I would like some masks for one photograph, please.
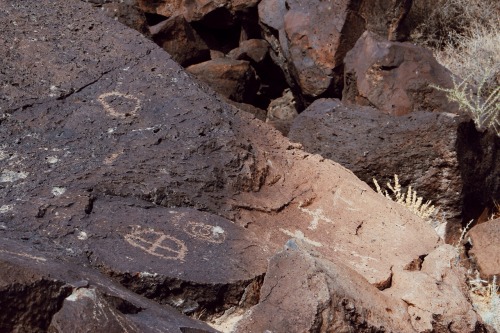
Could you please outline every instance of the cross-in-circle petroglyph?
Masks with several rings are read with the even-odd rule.
[[[134,116],[141,107],[141,103],[140,99],[132,95],[114,91],[112,92],[104,93],[99,96],[98,100],[103,106],[105,111],[111,115],[115,117],[125,118],[126,117]]]
[[[187,248],[184,242],[174,237],[152,229],[145,229],[147,230],[138,229],[124,237],[127,242],[133,246],[138,248],[150,254],[164,259],[184,261],[188,249]]]
[[[197,222],[188,222],[184,227],[184,231],[188,234],[198,239],[214,243],[223,243],[225,240],[225,231],[220,227]]]

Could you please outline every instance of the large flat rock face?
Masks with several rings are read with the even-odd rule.
[[[6,241],[0,244],[0,256],[17,258],[13,268],[34,258],[46,258],[47,266],[40,267],[42,272],[54,272],[48,266],[67,267],[74,272],[55,277],[62,283],[81,280],[89,272],[106,276],[131,290],[136,304],[147,301],[137,293],[202,319],[236,307],[245,309],[257,303],[268,259],[292,236],[317,249],[318,255],[325,260],[333,256],[380,290],[390,286],[392,270],[403,269],[435,248],[440,243],[432,228],[404,209],[374,192],[350,172],[334,162],[304,152],[267,125],[226,104],[212,91],[194,80],[162,50],[135,32],[100,14],[83,2],[27,1],[23,2],[0,0],[1,47],[0,152],[0,236]],[[98,279],[86,278],[85,291],[79,291],[79,283],[71,288],[72,298],[82,300],[81,307],[92,310],[97,305],[88,299],[99,299],[114,289]],[[75,306],[57,304],[54,324],[62,330],[67,328],[59,316],[75,313]],[[13,251],[9,242],[21,243],[31,251]],[[172,332],[198,332],[173,325]]]

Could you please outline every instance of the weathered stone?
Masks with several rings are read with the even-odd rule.
[[[149,31],[154,41],[171,55],[173,59],[184,67],[210,59],[210,49],[204,41],[199,35],[188,23],[182,16],[176,16],[150,27]]]
[[[97,272],[90,270],[82,265],[61,260],[55,252],[58,247],[45,240],[45,251],[39,251],[28,245],[1,238],[0,243],[0,331],[5,332],[87,332],[91,330],[95,332],[151,332],[155,331],[183,333],[190,329],[205,333],[217,332],[204,323],[188,318],[167,305],[162,306],[128,291]]]
[[[75,294],[73,298],[82,298],[77,307],[93,312],[98,301],[119,310],[106,310],[110,321],[101,327],[112,327],[124,316],[140,328],[136,331],[197,332],[212,331],[205,325],[138,295],[150,296],[161,303],[160,293],[167,295],[170,291],[160,280],[169,274],[159,263],[159,259],[186,280],[173,288],[182,298],[179,308],[190,303],[207,304],[207,311],[254,304],[258,300],[245,298],[241,291],[244,286],[249,297],[258,294],[258,284],[244,285],[259,274],[260,253],[267,259],[293,234],[316,248],[321,259],[335,258],[381,290],[390,286],[391,271],[401,269],[430,252],[440,243],[432,228],[403,208],[377,194],[350,172],[334,162],[304,152],[267,125],[226,104],[206,85],[197,83],[161,49],[135,32],[96,11],[88,4],[72,0],[56,4],[49,0],[26,0],[21,4],[0,0],[0,23],[3,28],[0,40],[1,71],[0,125],[0,225],[2,237],[36,248],[37,252],[1,253],[17,259],[7,273],[22,280],[26,265],[36,265],[23,254],[55,260],[57,269],[43,266],[40,270],[65,283],[74,283],[73,289],[89,289]],[[222,245],[191,238],[183,227],[200,222],[208,225],[208,236],[220,235],[218,227],[231,234]],[[221,305],[212,303],[214,292],[192,293],[190,287],[203,280],[228,286],[239,285],[236,293],[221,291]],[[185,268],[188,277],[173,263],[183,247],[172,239],[184,242],[189,252],[184,256],[211,274]],[[123,302],[110,300],[104,294],[120,298],[143,310],[129,314],[119,311]],[[97,268],[114,277],[136,293],[109,281]],[[173,216],[186,211],[178,207],[190,208],[190,213],[176,225]],[[227,265],[227,271],[220,266],[208,267],[203,258]],[[163,269],[157,289],[153,269]],[[63,304],[63,313],[72,314],[75,308]],[[11,251],[16,247],[8,244],[1,249]],[[53,324],[63,328],[61,317]],[[96,303],[84,295],[95,295]]]
[[[119,0],[114,0],[110,2],[102,4],[102,8],[107,15],[115,19],[131,28],[136,30],[146,35],[147,35],[148,31],[147,26],[147,22],[145,14],[138,8],[136,0],[121,1]]]
[[[246,230],[225,219],[206,213],[202,213],[192,209],[177,209],[124,207],[123,202],[109,202],[97,200],[93,207],[93,215],[99,218],[92,221],[84,231],[90,239],[80,241],[81,246],[89,247],[91,263],[113,277],[128,289],[164,304],[168,304],[187,314],[191,314],[204,319],[223,312],[232,307],[243,307],[255,304],[263,275],[266,271],[268,254],[262,248],[262,244]],[[78,242],[78,235],[74,236],[74,243]],[[251,292],[256,288],[256,295]]]
[[[410,13],[414,0],[371,0],[369,1],[363,1],[359,10],[360,16],[362,16],[366,23],[366,30],[373,32],[392,41],[403,41],[407,39],[410,31],[410,27],[407,23],[407,18]]]
[[[353,1],[349,0],[337,1],[317,1],[313,0],[305,1],[264,0],[259,3],[259,17],[263,30],[265,39],[271,44],[273,60],[284,70],[290,87],[294,90],[297,86],[307,101],[319,96],[332,97],[340,97],[343,84],[343,60],[346,54],[354,45],[365,30],[373,31],[384,36],[390,35],[392,39],[400,40],[406,37],[405,19],[412,1],[402,0]]]
[[[474,123],[471,121],[461,125],[458,130],[457,147],[457,156],[464,185],[462,193],[463,199],[463,228],[471,220],[476,219],[482,214],[485,209],[491,209],[495,207],[495,202],[500,202],[500,137],[492,130],[481,132],[476,129]]]
[[[464,278],[466,269],[452,264],[457,261],[457,251],[452,245],[443,245],[429,254],[424,260],[420,270],[413,271],[403,270],[393,270],[392,285],[383,292],[405,302],[408,306],[407,310],[411,317],[411,324],[417,332],[441,331],[446,332],[476,332],[484,330],[484,325],[473,309],[464,293],[467,289]]]
[[[253,65],[260,64],[265,60],[268,55],[269,51],[269,44],[265,40],[255,39],[250,39],[240,43],[239,47],[230,51],[227,56],[233,59],[238,60],[243,60],[250,61]]]
[[[451,73],[436,61],[430,51],[410,43],[403,43],[387,41],[370,32],[365,32],[359,39],[353,49],[348,52],[345,58],[345,73],[344,88],[341,101],[373,106],[386,113],[394,115],[401,115],[416,111],[433,111],[457,113],[459,108],[456,104],[448,102],[445,92],[437,90],[429,85],[434,85],[448,88],[452,86]]]
[[[500,277],[500,219],[495,219],[475,226],[468,232],[468,237],[470,240],[470,246],[472,247],[467,254],[473,261],[474,265],[479,271],[484,279],[491,280],[495,276]]]
[[[239,109],[249,113],[252,114],[256,118],[262,121],[266,121],[266,114],[267,114],[266,110],[261,109],[254,106],[250,104],[242,103],[240,103],[227,99],[226,102],[234,106]]]
[[[176,15],[182,14],[182,8],[183,0],[161,0],[157,1],[145,0],[137,0],[138,5],[141,10],[147,13],[158,14],[167,17],[178,16]]]
[[[371,285],[357,273],[335,259],[326,261],[313,256],[303,249],[304,245],[301,241],[289,240],[285,249],[270,259],[268,272],[262,286],[260,303],[249,311],[238,324],[235,332],[390,332],[413,332],[406,306],[401,300],[392,299]]]
[[[302,144],[305,150],[333,160],[341,164],[353,172],[366,183],[373,184],[373,177],[383,186],[388,181],[393,179],[394,174],[399,175],[400,183],[405,187],[410,185],[426,200],[431,200],[440,210],[439,215],[444,213],[449,225],[461,226],[462,200],[461,194],[463,183],[455,149],[457,141],[457,129],[464,119],[456,115],[447,113],[419,112],[397,117],[385,114],[371,107],[347,106],[334,99],[322,99],[316,101],[297,117],[288,136],[291,140]]]
[[[258,89],[258,81],[254,70],[248,61],[236,60],[228,58],[219,58],[194,65],[188,67],[186,70],[195,75],[203,81],[210,85],[214,90],[231,99],[237,102],[250,102],[254,99]]]

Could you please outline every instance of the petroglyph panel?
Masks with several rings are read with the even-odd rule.
[[[141,106],[141,102],[140,99],[132,95],[114,91],[112,92],[104,93],[99,96],[98,100],[102,105],[105,111],[109,114],[114,117],[124,118],[128,117],[135,116]]]
[[[184,242],[174,237],[152,229],[138,229],[124,237],[129,244],[142,250],[152,255],[169,260],[173,260],[184,261],[184,259],[188,250]]]
[[[214,226],[202,223],[196,222],[188,222],[184,228],[184,231],[195,238],[205,241],[213,243],[219,243],[219,244],[224,242],[226,237],[224,229],[218,226]]]

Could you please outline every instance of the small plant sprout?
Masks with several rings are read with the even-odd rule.
[[[437,209],[432,205],[430,200],[423,203],[423,197],[418,197],[416,192],[410,185],[405,194],[402,190],[402,188],[399,182],[398,174],[394,174],[394,186],[389,181],[386,185],[390,192],[390,194],[388,190],[382,190],[375,178],[373,178],[373,182],[375,186],[378,193],[383,195],[387,198],[395,202],[404,206],[412,212],[427,221]]]

